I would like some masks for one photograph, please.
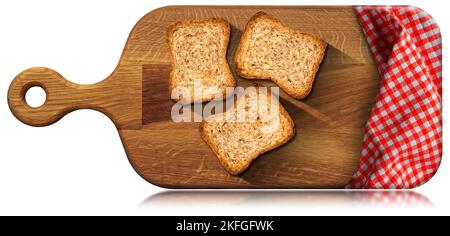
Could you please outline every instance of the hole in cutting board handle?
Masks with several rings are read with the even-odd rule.
[[[42,86],[37,85],[33,85],[35,86],[32,86],[25,91],[25,100],[28,106],[29,106],[32,108],[37,108],[42,107],[45,103],[47,98],[47,94],[45,90]]]

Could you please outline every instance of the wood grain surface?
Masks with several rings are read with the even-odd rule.
[[[378,90],[380,79],[362,32],[351,7],[204,7],[176,6],[158,9],[144,16],[132,30],[117,67],[107,79],[95,85],[77,85],[66,80],[56,72],[47,68],[33,68],[20,73],[12,83],[8,93],[8,101],[13,114],[24,123],[35,126],[43,126],[52,124],[69,112],[79,109],[94,109],[104,113],[116,124],[130,163],[140,176],[154,184],[171,188],[342,188],[356,171],[364,128]],[[250,17],[259,11],[264,11],[280,19],[293,28],[320,36],[329,44],[324,61],[317,75],[312,92],[306,99],[299,101],[281,93],[282,103],[295,121],[297,136],[287,144],[257,158],[246,172],[238,176],[231,176],[222,168],[212,151],[200,138],[198,123],[173,123],[170,118],[170,110],[173,104],[168,91],[169,56],[166,40],[166,30],[169,25],[180,20],[199,19],[218,17],[228,20],[233,27],[228,52],[228,61],[240,86],[247,86],[256,82],[239,78],[234,71],[234,54],[243,29]],[[30,108],[24,100],[25,92],[32,86],[42,86],[47,94],[47,102],[41,108]],[[271,82],[259,81],[266,86],[275,86]]]

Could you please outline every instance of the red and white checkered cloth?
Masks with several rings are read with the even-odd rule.
[[[442,153],[441,87],[441,35],[437,25],[430,15],[418,8],[407,6],[356,6],[355,11],[362,27],[382,78],[380,90],[366,127],[359,168],[349,183],[347,188],[413,188],[425,183],[434,175],[440,165]]]

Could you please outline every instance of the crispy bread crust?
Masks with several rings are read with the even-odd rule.
[[[226,93],[225,87],[234,87],[237,85],[233,75],[227,61],[227,51],[229,43],[231,31],[231,26],[226,20],[218,18],[210,18],[212,19],[200,20],[193,20],[181,21],[173,24],[168,28],[167,33],[167,43],[169,47],[170,60],[171,68],[169,82],[169,91],[171,94],[174,88],[175,90],[177,78],[175,74],[176,66],[175,53],[173,46],[173,36],[175,31],[180,28],[200,24],[221,24],[223,32],[226,37],[224,37],[222,55],[223,70],[224,70],[226,77],[223,84],[222,93],[223,97],[225,97]],[[203,97],[199,100],[194,99],[193,94],[191,94],[191,102],[205,102],[210,101],[215,99],[214,95]],[[178,101],[177,99],[174,100]]]
[[[283,126],[287,127],[284,137],[272,145],[267,146],[255,152],[249,154],[249,158],[247,158],[245,163],[239,164],[234,164],[228,160],[226,156],[220,154],[218,144],[213,141],[211,136],[209,136],[205,130],[208,124],[208,123],[205,119],[200,125],[200,133],[203,140],[207,143],[218,158],[220,163],[224,168],[227,171],[232,175],[238,175],[246,170],[252,162],[255,159],[262,154],[269,151],[281,146],[289,141],[295,134],[295,126],[293,121],[288,112],[284,108],[281,104],[279,106],[281,119],[279,121],[283,121],[285,117],[287,124],[283,123]],[[269,93],[268,96],[272,96]],[[232,109],[231,112],[235,112]]]
[[[239,43],[235,54],[235,58],[236,70],[239,75],[247,79],[269,79],[275,82],[279,86],[287,93],[291,96],[297,99],[301,99],[306,97],[311,91],[315,76],[324,57],[326,46],[327,48],[327,43],[317,36],[301,32],[297,30],[291,28],[279,20],[263,12],[258,12],[250,19],[246,26],[242,37]],[[320,60],[314,64],[313,71],[310,77],[306,81],[306,86],[302,89],[296,89],[286,84],[281,82],[277,83],[275,78],[267,73],[260,73],[254,70],[250,69],[244,68],[243,64],[244,60],[245,46],[250,40],[250,31],[260,19],[265,19],[271,21],[275,25],[279,27],[284,28],[294,35],[300,35],[304,37],[308,37],[317,42],[320,48],[318,49]]]

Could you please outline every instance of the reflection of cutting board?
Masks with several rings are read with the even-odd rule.
[[[132,31],[124,50],[118,66],[106,80],[94,85],[77,85],[67,81],[54,71],[43,68],[32,68],[20,74],[12,83],[8,96],[10,107],[16,117],[25,123],[35,126],[49,125],[71,111],[83,108],[94,109],[105,113],[116,124],[130,162],[137,172],[148,181],[165,187],[190,188],[339,188],[344,186],[356,170],[359,160],[359,152],[362,141],[363,129],[378,89],[379,77],[363,35],[351,7],[310,7],[306,8],[286,7],[166,7],[149,13],[139,21]],[[169,100],[168,85],[169,58],[166,42],[166,30],[168,25],[180,20],[220,17],[229,21],[233,27],[228,57],[230,65],[234,68],[233,56],[244,26],[250,17],[261,10],[273,15],[296,29],[318,35],[329,43],[326,57],[316,78],[315,84],[310,96],[292,106],[293,100],[284,95],[283,103],[295,121],[297,132],[296,138],[284,146],[261,156],[241,176],[230,176],[220,165],[210,148],[201,140],[198,129],[198,123],[173,123],[170,119],[170,110],[173,102]],[[47,101],[42,107],[35,109],[28,107],[24,101],[24,94],[31,86],[41,86],[47,91]],[[249,83],[238,77],[238,84],[244,85]]]

